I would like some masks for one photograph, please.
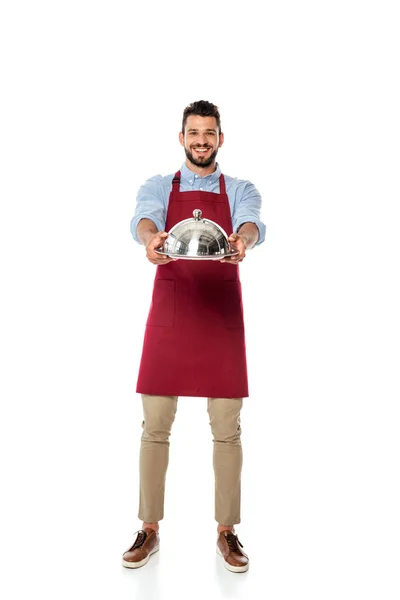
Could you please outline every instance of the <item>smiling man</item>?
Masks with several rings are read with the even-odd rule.
[[[217,522],[217,551],[223,558],[224,567],[233,572],[245,572],[249,566],[249,560],[235,532],[234,525],[240,523],[240,500],[242,457],[240,413],[244,397],[248,397],[244,326],[239,265],[248,250],[264,241],[265,226],[260,219],[261,197],[252,183],[222,174],[216,159],[218,151],[224,142],[218,107],[204,100],[191,103],[184,111],[179,140],[185,151],[186,161],[174,175],[152,177],[139,189],[135,215],[131,222],[131,231],[135,240],[144,246],[148,260],[157,266],[151,305],[146,327],[136,391],[141,394],[144,414],[140,453],[140,479],[139,516],[142,526],[133,544],[123,555],[123,566],[130,568],[142,567],[159,548],[159,522],[164,516],[165,481],[169,457],[169,438],[180,397],[206,397],[214,446],[213,459],[215,478],[215,518]],[[214,221],[228,233],[231,246],[237,250],[237,254],[223,258],[219,261],[177,260],[155,251],[161,247],[171,228],[179,222],[192,217],[193,209],[201,209],[204,218]]]
[[[186,118],[186,123],[179,135],[180,142],[184,147],[188,162],[197,167],[203,169],[212,166],[212,173],[215,169],[214,163],[219,149],[222,145],[224,140],[224,136],[217,126],[215,117],[209,116],[203,117],[196,115],[191,115]]]

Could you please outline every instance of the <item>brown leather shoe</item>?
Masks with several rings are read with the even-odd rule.
[[[249,566],[249,559],[242,549],[243,547],[236,534],[228,530],[224,530],[219,535],[217,541],[217,553],[223,557],[225,567],[232,572],[244,572],[248,570]]]
[[[138,534],[134,543],[123,555],[122,563],[124,567],[131,568],[138,568],[145,565],[148,561],[151,555],[159,550],[159,541],[160,541],[158,533],[154,530],[150,528],[146,528],[146,529],[138,531]]]

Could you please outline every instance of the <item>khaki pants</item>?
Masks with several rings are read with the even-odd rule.
[[[240,523],[240,494],[242,459],[240,412],[243,402],[242,398],[208,398],[208,410],[213,438],[213,462],[215,478],[215,518],[218,523],[225,525],[232,525]],[[164,504],[165,482],[169,456],[169,438],[177,407],[178,396],[156,396],[142,394],[144,419],[140,453],[140,485],[139,520],[150,523],[160,521],[164,515]]]

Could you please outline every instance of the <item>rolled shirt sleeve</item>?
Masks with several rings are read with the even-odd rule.
[[[233,219],[233,231],[237,232],[243,223],[248,222],[254,223],[257,227],[259,231],[259,237],[256,245],[260,244],[265,240],[266,228],[260,217],[262,200],[260,194],[256,188],[251,182],[243,181],[237,185],[234,204]]]
[[[157,175],[147,180],[140,188],[138,192],[135,213],[130,224],[130,228],[133,238],[140,244],[137,234],[137,227],[140,220],[145,218],[153,221],[160,232],[165,229],[168,199],[171,186],[171,181],[165,185],[165,178],[160,175]]]

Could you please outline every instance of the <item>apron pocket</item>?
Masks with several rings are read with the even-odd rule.
[[[174,325],[175,315],[175,281],[166,279],[155,279],[152,298],[152,301],[146,325],[149,326],[171,327]]]

